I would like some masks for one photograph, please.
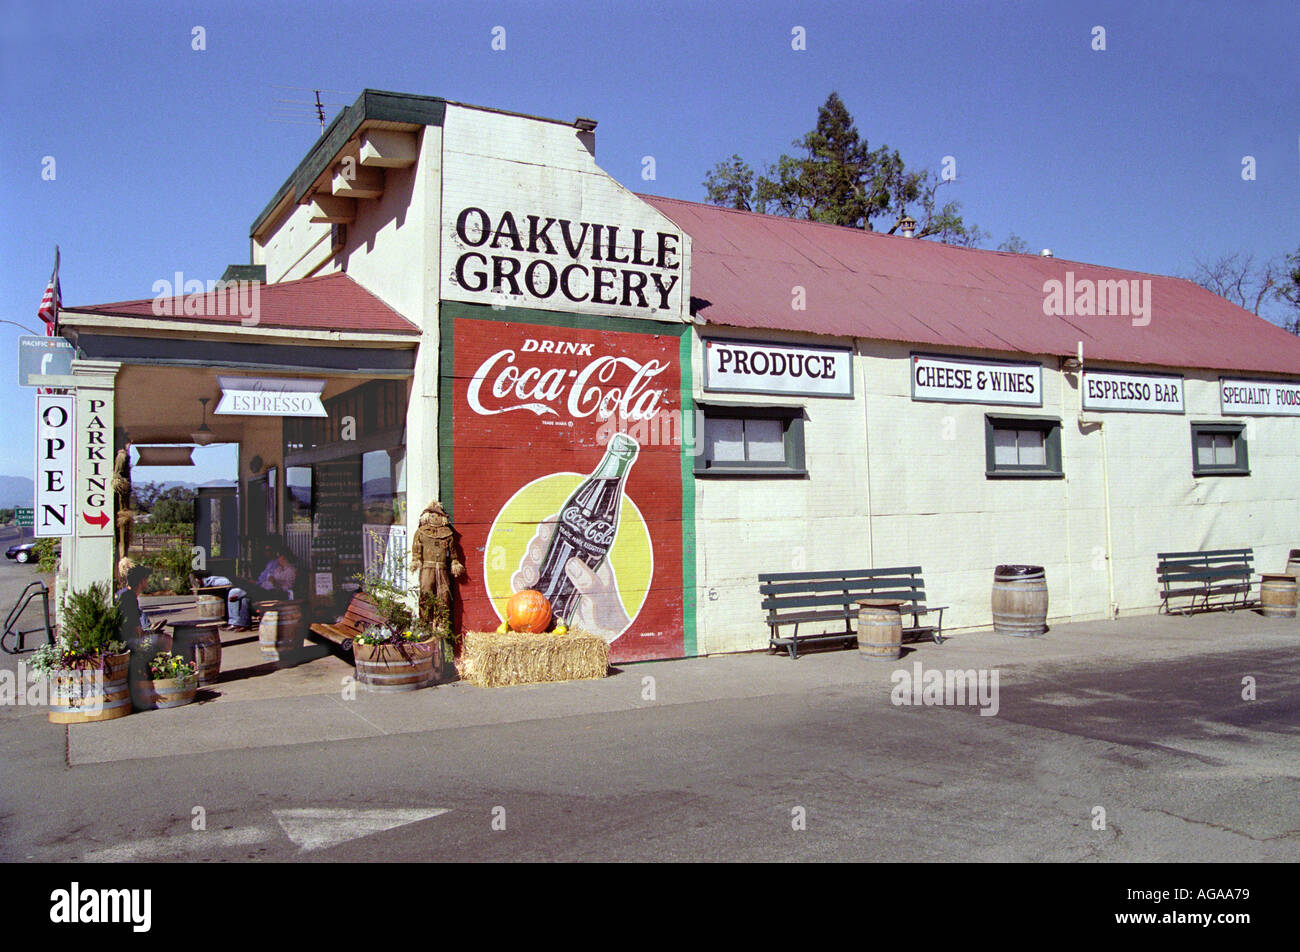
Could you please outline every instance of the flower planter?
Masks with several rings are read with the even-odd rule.
[[[443,663],[443,644],[441,639],[431,638],[424,641],[399,644],[367,645],[354,641],[352,647],[358,683],[370,692],[385,693],[416,690],[436,680]]]
[[[140,682],[138,708],[142,710],[168,709],[186,705],[194,700],[198,685],[198,678],[174,679],[159,679]]]
[[[51,723],[68,724],[101,721],[127,716],[132,710],[128,681],[130,653],[122,653],[104,657],[99,667],[84,669],[67,669],[51,672],[50,708],[48,719]]]

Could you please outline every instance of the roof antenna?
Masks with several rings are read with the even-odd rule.
[[[321,127],[322,132],[324,132],[325,126],[325,118],[324,107],[321,101],[320,96],[321,90],[314,90],[315,96],[315,104],[318,115],[318,119]]]

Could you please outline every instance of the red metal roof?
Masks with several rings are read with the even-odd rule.
[[[1073,355],[1082,339],[1086,359],[1239,372],[1300,374],[1300,339],[1187,280],[1032,255],[978,250],[647,195],[640,197],[670,218],[692,238],[691,296],[699,301],[699,316],[714,324],[1031,354]],[[1076,288],[1081,281],[1150,280],[1149,325],[1134,326],[1132,316],[1051,316],[1044,313],[1045,281],[1065,281],[1072,271]],[[806,310],[792,308],[794,287],[804,287]]]
[[[372,333],[420,334],[420,328],[342,272],[320,276],[258,286],[256,327]],[[90,314],[184,322],[210,322],[216,325],[241,326],[241,317],[233,290],[225,292],[225,302],[218,300],[222,292],[213,291],[188,297],[191,311],[198,309],[200,313],[185,314],[186,297],[163,298],[155,305],[155,298],[79,307],[69,307],[64,310]],[[244,303],[252,303],[246,290]]]

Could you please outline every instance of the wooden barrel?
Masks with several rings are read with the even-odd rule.
[[[442,651],[442,643],[438,639],[401,645],[364,645],[353,641],[353,652],[357,682],[370,692],[385,693],[416,690],[432,682],[436,676],[434,653]]]
[[[215,619],[224,620],[226,616],[226,604],[225,600],[214,595],[199,595],[197,599],[197,609],[199,617],[205,619]]]
[[[1290,575],[1294,577],[1300,577],[1300,549],[1292,549],[1290,551],[1284,574]]]
[[[195,668],[198,686],[207,685],[216,682],[221,667],[222,649],[219,630],[220,622],[210,620],[201,622],[174,624],[173,653],[190,662]]]
[[[50,708],[47,719],[53,723],[68,724],[101,721],[127,716],[132,710],[128,679],[130,654],[123,653],[106,658],[101,669],[56,671],[51,676]]]
[[[167,709],[181,706],[191,703],[194,699],[198,685],[196,678],[184,681],[178,679],[159,679],[140,682],[136,707],[142,710]]]
[[[276,601],[259,603],[261,618],[259,626],[259,643],[263,657],[272,660],[278,660],[286,654],[298,651],[303,647],[303,603],[299,601]]]
[[[900,610],[901,601],[880,599],[858,601],[858,627],[857,632],[859,652],[862,657],[873,659],[898,660],[901,656],[902,628]]]
[[[1035,636],[1045,633],[1048,607],[1048,590],[1043,566],[1001,565],[996,568],[992,590],[992,610],[994,630],[999,633],[1017,636]]]
[[[1297,616],[1297,578],[1288,574],[1262,574],[1261,579],[1261,587],[1260,602],[1263,615],[1267,617],[1288,617],[1293,618]]]

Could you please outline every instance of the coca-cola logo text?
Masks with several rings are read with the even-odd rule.
[[[557,367],[520,366],[515,349],[502,349],[493,354],[479,366],[469,383],[467,397],[470,408],[480,415],[493,415],[525,409],[539,416],[558,415],[563,411],[577,420],[595,415],[601,421],[616,415],[632,420],[649,420],[657,414],[668,390],[650,388],[652,379],[669,368],[669,364],[653,359],[642,363],[631,358],[608,355],[596,357],[579,370]],[[538,342],[528,339],[520,349],[524,352],[563,353],[562,347],[575,347],[569,342]],[[590,345],[577,345],[576,353],[589,354]]]
[[[596,545],[607,546],[612,545],[616,534],[616,527],[607,521],[603,520],[589,520],[583,516],[581,508],[577,506],[570,506],[562,512],[561,519],[563,523],[582,535],[584,539]]]

